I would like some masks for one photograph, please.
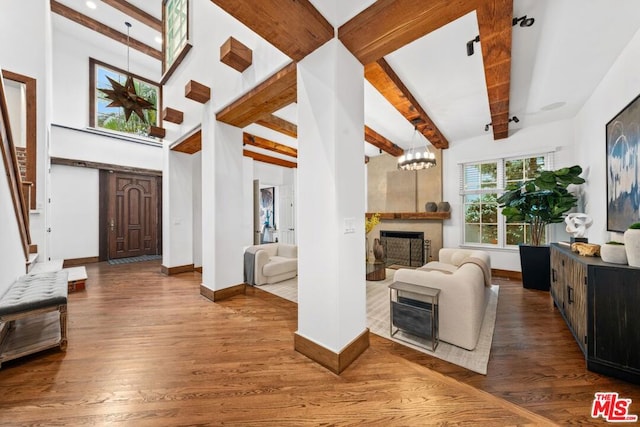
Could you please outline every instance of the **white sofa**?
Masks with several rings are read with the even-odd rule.
[[[261,285],[279,282],[297,276],[297,246],[283,243],[267,243],[248,247],[245,252],[245,263],[250,259],[246,254],[253,254],[254,261],[253,278],[253,285]],[[245,265],[245,272],[247,266]]]
[[[417,269],[400,269],[395,272],[394,280],[409,283],[440,289],[439,300],[439,340],[470,350],[475,349],[482,324],[486,305],[485,296],[485,286],[491,286],[491,275],[490,256],[486,251],[465,249],[444,248],[439,251],[439,261],[433,261]]]

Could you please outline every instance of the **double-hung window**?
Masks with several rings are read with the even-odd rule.
[[[536,173],[542,170],[551,168],[552,157],[550,153],[523,157],[505,158],[461,164],[460,185],[464,218],[463,237],[463,244],[499,248],[505,248],[528,242],[529,238],[529,225],[522,223],[507,223],[498,206],[497,199],[508,186],[534,177]]]

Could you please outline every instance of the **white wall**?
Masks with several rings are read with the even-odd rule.
[[[610,233],[606,231],[607,225],[606,160],[606,124],[640,93],[640,30],[634,36],[575,118],[576,152],[577,161],[585,167],[585,177],[587,181],[584,187],[585,209],[594,221],[589,231],[589,240],[595,243],[604,243],[619,233]]]
[[[51,165],[51,187],[54,195],[51,201],[51,242],[50,255],[51,259],[73,259],[99,256],[99,173],[97,169],[93,169],[60,165]]]
[[[46,154],[47,138],[46,130],[47,116],[47,94],[50,87],[50,79],[48,74],[47,51],[50,41],[50,15],[49,2],[45,0],[34,0],[30,1],[16,0],[7,0],[2,2],[2,13],[0,13],[0,37],[7,42],[0,43],[0,67],[21,74],[34,78],[37,82],[37,154],[36,205],[39,210],[44,210],[47,193],[46,185],[47,181],[45,174],[47,162]],[[37,244],[41,257],[46,253],[45,242],[45,222],[41,215],[31,215],[30,226],[32,243]],[[24,37],[18,37],[17,34],[24,34]]]
[[[51,132],[51,139],[50,156],[54,157],[95,162],[139,168],[157,170],[162,170],[162,145],[158,144],[151,145],[121,138],[103,136],[89,131],[84,131],[52,125]]]
[[[163,219],[162,223],[163,233],[163,265],[167,268],[194,264],[193,251],[194,246],[193,239],[194,230],[193,223],[194,219],[193,182],[194,174],[192,170],[194,160],[191,155],[171,150],[164,146],[165,162],[163,170]]]
[[[202,267],[202,157],[200,152],[199,152],[192,155],[192,170],[193,174],[192,181],[192,185],[193,213],[192,211],[193,223],[192,227],[193,233],[193,263],[195,267]]]
[[[450,202],[452,215],[450,220],[445,220],[443,227],[443,247],[456,247],[462,245],[463,217],[462,201],[459,191],[459,168],[461,163],[499,158],[554,151],[555,168],[577,164],[574,154],[574,144],[573,125],[571,120],[564,120],[539,126],[526,128],[514,132],[506,139],[494,141],[491,132],[483,136],[454,142],[449,149],[443,151],[443,199]],[[521,271],[518,250],[502,249],[491,251],[492,268],[516,271]],[[558,225],[553,227],[556,233],[561,233],[563,228]],[[556,234],[556,238],[562,234]]]
[[[2,296],[6,290],[16,278],[26,272],[26,262],[19,229],[9,188],[9,183],[6,177],[6,171],[4,162],[0,161],[0,270],[0,296]]]
[[[68,34],[60,31],[60,25],[56,25],[54,20],[53,45],[53,112],[52,123],[78,128],[84,128],[89,126],[89,86],[90,82],[89,67],[89,61],[90,57],[127,71],[127,63],[126,46],[112,41],[107,42],[115,47],[115,51],[104,48],[105,37],[96,32],[79,28],[80,37],[76,34]],[[131,48],[129,70],[133,73],[159,83],[162,63]],[[64,19],[56,15],[55,19]]]

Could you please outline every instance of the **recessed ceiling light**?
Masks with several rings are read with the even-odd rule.
[[[158,44],[162,44],[162,37],[158,36],[157,37],[156,35],[155,40]]]
[[[86,6],[91,9],[96,9],[97,7],[96,3],[92,1],[86,1]]]

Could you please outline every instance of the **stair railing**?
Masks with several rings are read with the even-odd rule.
[[[29,258],[29,248],[31,241],[28,224],[28,206],[25,202],[22,181],[19,170],[18,162],[9,121],[8,110],[5,92],[4,82],[0,69],[0,149],[8,181],[15,214],[20,233],[22,245],[26,262]]]

